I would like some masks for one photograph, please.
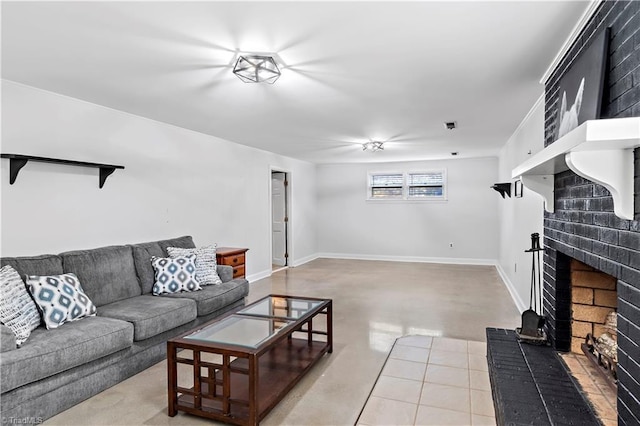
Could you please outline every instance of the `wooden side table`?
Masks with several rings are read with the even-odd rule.
[[[217,263],[221,265],[233,266],[233,278],[245,278],[245,267],[246,259],[245,254],[248,250],[248,248],[217,247],[216,254]]]

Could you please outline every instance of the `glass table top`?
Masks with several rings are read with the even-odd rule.
[[[203,328],[185,337],[185,339],[221,343],[256,348],[265,341],[276,334],[285,327],[293,322],[285,319],[246,316],[242,315],[232,315]]]
[[[300,299],[293,297],[283,297],[269,296],[239,311],[238,314],[257,316],[285,318],[292,319],[298,319],[324,302],[320,300],[310,300]]]

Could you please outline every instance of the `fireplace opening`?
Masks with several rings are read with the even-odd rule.
[[[614,385],[616,380],[617,352],[617,329],[616,325],[617,303],[617,278],[597,270],[572,258],[570,265],[571,305],[571,352],[586,355],[599,365]]]
[[[570,290],[571,294],[570,311],[571,342],[570,353],[561,354],[565,364],[603,424],[615,424],[617,415],[617,299],[617,282],[616,278],[574,259],[570,259]]]
[[[607,318],[611,312],[617,312],[617,278],[600,271],[574,259],[570,262],[571,291],[572,329],[571,352],[581,353],[581,346],[588,334],[598,337],[605,333],[610,331],[610,325],[607,325]]]

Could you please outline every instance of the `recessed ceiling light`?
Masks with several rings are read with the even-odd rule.
[[[448,121],[450,122],[445,122],[444,125],[446,129],[451,130],[455,129],[457,126],[457,122],[455,121]]]

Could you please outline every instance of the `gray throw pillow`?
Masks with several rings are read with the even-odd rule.
[[[16,343],[18,347],[27,340],[32,330],[36,329],[40,325],[41,321],[40,315],[36,305],[29,294],[23,281],[15,269],[8,264],[0,269],[0,321],[6,326],[10,328],[16,337]]]
[[[194,254],[196,257],[195,261],[196,273],[196,278],[201,285],[208,285],[223,284],[217,273],[216,246],[214,243],[213,245],[196,248],[188,248],[168,247],[167,251],[170,257],[172,258]]]

